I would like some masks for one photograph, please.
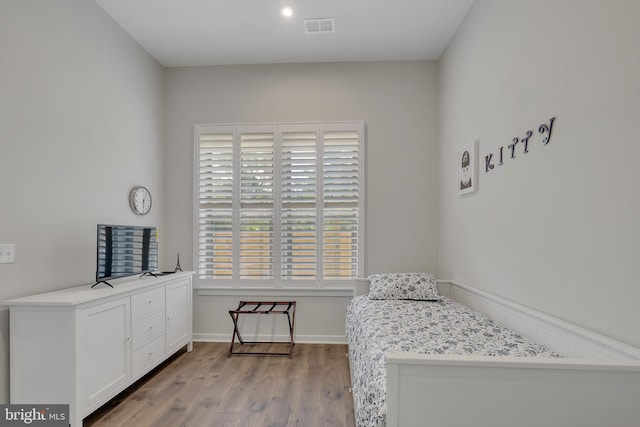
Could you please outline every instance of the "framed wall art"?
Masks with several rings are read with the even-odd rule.
[[[458,195],[462,195],[477,191],[478,186],[477,179],[477,156],[478,142],[477,140],[463,147],[458,151],[457,162],[457,189]]]

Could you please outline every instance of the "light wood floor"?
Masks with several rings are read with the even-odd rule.
[[[227,356],[228,343],[194,343],[193,353],[183,351],[84,420],[84,427],[149,426],[159,427],[204,426],[224,427],[247,426],[273,427],[282,426],[340,426],[351,427],[355,425],[350,383],[346,345],[296,344],[292,358],[268,356]]]

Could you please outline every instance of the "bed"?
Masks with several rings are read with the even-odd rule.
[[[640,366],[637,361],[601,361],[566,358],[524,337],[512,330],[440,293],[433,276],[427,273],[396,273],[370,276],[369,295],[356,295],[347,308],[346,331],[356,423],[356,427],[409,426],[555,426],[640,426]]]

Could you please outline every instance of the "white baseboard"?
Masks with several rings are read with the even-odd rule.
[[[522,335],[556,352],[565,357],[579,358],[600,359],[640,360],[640,349],[615,340],[530,308],[507,300],[467,284],[455,281],[441,281],[450,283],[450,297],[463,304],[487,315],[498,322],[516,331]]]
[[[340,336],[310,335],[296,335],[294,341],[297,344],[346,344],[346,339],[344,335]],[[230,334],[203,334],[193,333],[193,340],[197,342],[224,342],[229,343],[231,338]],[[287,342],[289,339],[289,335],[284,335],[280,336],[258,336],[255,340],[258,341],[274,341]],[[243,334],[243,338],[248,340],[249,338],[245,338]],[[249,339],[254,340],[254,337]]]

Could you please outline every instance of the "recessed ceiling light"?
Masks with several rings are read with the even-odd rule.
[[[281,11],[282,15],[286,17],[289,17],[293,15],[293,9],[290,7],[283,7]]]

